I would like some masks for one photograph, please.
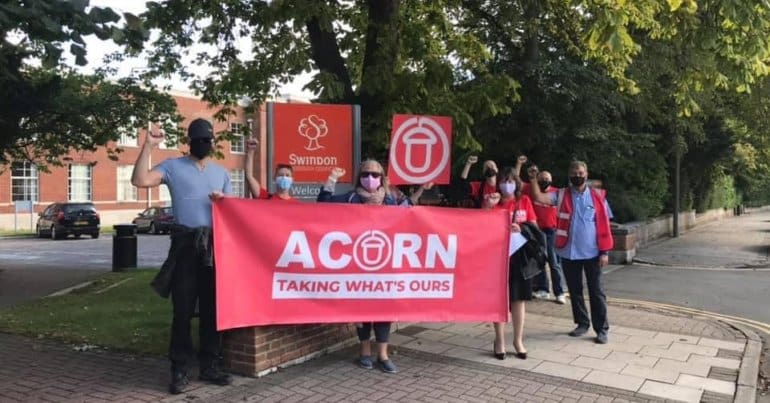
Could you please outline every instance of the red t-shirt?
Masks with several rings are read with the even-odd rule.
[[[545,205],[534,201],[533,206],[537,219],[538,227],[542,229],[555,229],[557,222],[557,206]],[[531,183],[524,183],[522,186],[522,193],[532,198],[531,189]],[[549,193],[558,192],[558,188],[550,186],[549,187],[546,192]]]
[[[287,201],[292,202],[298,202],[298,200],[294,199],[295,198],[289,197],[288,199],[284,199],[273,194],[268,193],[266,189],[264,188],[260,188],[259,197],[256,199],[267,200]]]
[[[530,222],[534,222],[538,219],[535,214],[531,200],[527,195],[522,195],[521,199],[517,200],[512,198],[508,200],[501,200],[496,207],[506,209],[512,213],[513,222],[518,224],[529,221]]]

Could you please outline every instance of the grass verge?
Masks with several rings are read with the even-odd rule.
[[[41,299],[9,308],[0,309],[0,331],[40,338],[48,338],[70,343],[95,345],[121,351],[162,355],[166,353],[170,334],[171,301],[160,297],[148,285],[158,270],[137,270],[123,273],[110,273],[96,278],[92,284],[66,295]],[[193,323],[193,329],[197,329],[197,325]]]

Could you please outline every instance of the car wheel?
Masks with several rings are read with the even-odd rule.
[[[94,240],[95,239],[99,238],[99,234],[100,234],[98,231],[93,233],[92,232],[91,236]]]
[[[52,225],[50,230],[50,234],[52,239],[55,240],[61,239],[61,237],[56,230],[56,229],[55,225]]]
[[[149,231],[150,233],[155,235],[159,234],[159,233],[156,227],[154,222],[151,222],[149,227]]]

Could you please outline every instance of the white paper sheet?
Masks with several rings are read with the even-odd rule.
[[[513,254],[527,242],[527,240],[520,232],[514,232],[516,233],[511,233],[509,247],[509,256],[513,255]]]

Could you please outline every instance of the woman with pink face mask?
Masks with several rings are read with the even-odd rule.
[[[352,203],[372,205],[397,205],[397,201],[388,191],[389,185],[382,166],[377,160],[366,160],[361,165],[357,176],[354,182],[355,187],[353,191],[338,195],[334,195],[335,186],[338,180],[345,175],[345,170],[341,168],[334,168],[318,196],[317,202],[329,202]],[[396,373],[397,369],[388,356],[388,342],[391,322],[357,323],[357,330],[360,343],[360,354],[357,365],[365,369],[373,369],[375,364],[372,360],[371,333],[373,329],[377,346],[377,363],[380,369],[387,373]]]
[[[497,187],[499,191],[499,201],[492,206],[496,208],[508,210],[512,216],[511,232],[522,233],[522,228],[526,223],[536,227],[536,217],[532,203],[529,197],[522,193],[522,183],[513,167],[505,167],[497,178]],[[523,336],[525,316],[525,302],[532,299],[533,282],[532,278],[524,279],[521,268],[524,263],[519,254],[514,254],[511,258],[509,264],[509,286],[510,308],[513,327],[513,346],[515,350],[515,356],[521,359],[527,359],[527,352],[523,344]],[[494,349],[494,354],[497,359],[505,359],[504,323],[494,323],[495,334]],[[491,203],[487,203],[488,208]]]

